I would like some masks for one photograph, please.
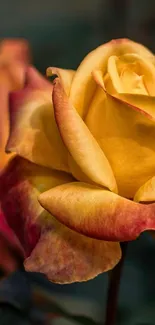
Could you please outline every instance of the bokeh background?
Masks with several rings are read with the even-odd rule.
[[[0,15],[0,37],[19,37],[26,38],[30,43],[32,49],[34,64],[43,74],[48,66],[56,66],[66,68],[72,68],[76,69],[82,58],[92,49],[105,42],[113,38],[126,37],[142,43],[155,51],[155,0],[42,0],[6,0],[1,2]],[[138,240],[129,244],[122,278],[119,299],[119,303],[118,324],[128,325],[129,324],[155,324],[155,241],[147,234],[141,236]],[[50,284],[49,285],[56,300],[63,306],[75,313],[90,315],[96,320],[103,322],[105,313],[105,309],[108,274],[104,274],[86,283],[67,285],[62,286],[58,285]],[[69,321],[56,319],[52,324],[72,324]]]

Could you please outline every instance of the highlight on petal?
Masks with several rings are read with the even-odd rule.
[[[155,201],[155,176],[150,179],[144,184],[139,188],[134,197],[134,201],[137,202],[142,202],[151,203]]]
[[[72,181],[72,177],[66,173],[62,172],[53,171],[49,169],[38,166],[16,156],[10,165],[5,170],[0,180],[0,199],[3,211],[4,223],[7,223],[12,235],[14,233],[25,253],[26,258],[25,263],[25,267],[27,271],[43,272],[52,282],[67,283],[78,281],[84,281],[94,277],[98,274],[106,271],[112,268],[118,263],[121,256],[121,251],[118,243],[110,243],[87,238],[69,229],[58,222],[47,212],[41,207],[37,199],[39,192],[45,191],[53,187]],[[13,239],[6,236],[7,240],[15,246]],[[1,221],[1,226],[4,224]]]
[[[73,79],[73,78],[75,74],[75,71],[73,70],[67,70],[54,67],[48,67],[46,71],[46,75],[49,77],[55,75],[57,75],[61,81],[61,82],[64,86],[65,91],[68,97],[70,93],[71,84]]]
[[[62,84],[58,78],[54,80],[53,97],[53,101],[55,116],[56,121],[62,138],[66,146],[72,157],[81,170],[90,180],[90,181],[102,186],[106,187],[113,191],[117,191],[117,187],[115,179],[112,170],[108,161],[98,144],[81,118],[69,101],[65,93]]]
[[[86,281],[94,277],[103,272],[105,272],[113,268],[119,261],[121,257],[121,251],[119,243],[107,242],[88,238],[71,230],[57,222],[53,217],[49,216],[48,221],[42,232],[40,240],[34,249],[30,257],[25,260],[24,266],[27,271],[37,272],[41,272],[47,275],[48,279],[57,283],[66,283]]]
[[[155,136],[155,121],[151,113],[151,108],[149,111],[145,111],[122,100],[114,97],[106,93],[102,83],[99,72],[95,77],[96,82],[100,85],[97,90],[85,120],[86,124],[104,152],[111,166],[115,176],[118,187],[118,193],[122,196],[129,198],[133,198],[138,189],[148,180],[155,175],[155,167],[154,163],[155,159],[155,144],[153,140]],[[147,100],[143,100],[143,104],[147,109]]]
[[[61,185],[42,193],[39,197],[39,201],[41,205],[55,217],[55,218],[68,227],[76,231],[89,237],[99,239],[111,241],[128,241],[136,239],[140,234],[142,232],[148,230],[155,230],[155,204],[150,204],[148,205],[136,203],[132,201],[119,196],[116,194],[109,191],[85,183],[73,182],[73,183]]]
[[[33,68],[31,67],[27,69],[27,87],[20,91],[12,93],[10,97],[10,125],[11,123],[10,137],[7,146],[7,151],[14,152],[30,161],[43,166],[65,171],[68,171],[67,151],[62,141],[55,121],[52,103],[52,84],[49,82]]]
[[[151,62],[155,63],[154,55],[146,48],[140,44],[139,44],[127,39],[118,39],[102,45],[97,48],[88,54],[84,59],[77,70],[73,80],[71,89],[70,93],[70,97],[73,105],[83,118],[87,114],[90,103],[93,97],[96,90],[96,85],[92,77],[91,72],[94,70],[102,70],[103,76],[106,71],[108,58],[112,55],[116,55],[119,56],[128,53],[135,53],[145,58]]]

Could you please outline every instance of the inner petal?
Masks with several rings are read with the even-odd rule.
[[[124,87],[124,91],[127,93],[135,94],[139,94],[148,95],[148,93],[145,87],[144,80],[144,76],[141,76],[136,73],[127,67],[126,68],[125,67],[121,73],[120,78],[122,83]]]
[[[111,56],[108,61],[107,69],[107,73],[104,78],[105,87],[109,93],[115,95],[118,93],[141,94],[144,95],[149,95],[150,84],[149,83],[150,79],[153,77],[149,70],[150,70],[150,65],[148,64],[142,59],[135,55],[128,54],[120,57],[115,56]]]

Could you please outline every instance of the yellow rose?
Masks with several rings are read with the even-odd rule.
[[[154,56],[151,52],[141,45],[128,40],[115,40],[99,47],[88,54],[75,72],[56,68],[48,68],[47,75],[56,74],[57,76],[52,85],[32,68],[27,69],[27,88],[11,95],[11,127],[7,150],[18,154],[21,158],[16,157],[16,172],[20,181],[20,197],[17,201],[17,185],[11,192],[11,200],[15,196],[17,205],[19,199],[20,211],[29,224],[41,226],[41,237],[29,252],[25,261],[25,269],[32,271],[39,271],[45,273],[52,281],[61,282],[68,282],[88,280],[98,274],[114,267],[121,257],[119,242],[133,240],[145,230],[155,230],[155,199],[155,140],[154,97],[155,75]],[[8,169],[5,172],[7,177],[12,169]],[[27,240],[27,247],[31,243]],[[41,205],[37,201],[37,196]],[[148,202],[152,204],[142,204]]]

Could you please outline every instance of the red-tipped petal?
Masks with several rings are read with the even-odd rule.
[[[146,205],[133,202],[108,191],[88,184],[78,182],[76,183],[66,184],[52,189],[39,195],[39,201],[46,210],[48,211],[61,222],[70,228],[80,233],[93,238],[114,241],[128,241],[136,239],[140,234],[142,232],[148,230],[155,230],[155,204]]]
[[[119,261],[121,257],[121,251],[119,243],[115,243],[102,241],[88,238],[77,233],[58,223],[51,216],[46,220],[49,220],[42,232],[40,240],[33,251],[30,257],[26,259],[25,264],[26,271],[40,272],[45,273],[50,280],[57,283],[66,283],[86,281],[94,277],[103,272],[105,272],[113,268]]]
[[[80,235],[72,231],[60,224],[40,206],[37,199],[39,192],[45,191],[60,184],[71,182],[72,178],[66,173],[53,171],[38,166],[16,156],[9,165],[0,179],[0,199],[3,210],[4,222],[0,225],[7,223],[9,230],[4,227],[3,233],[9,244],[16,247],[15,239],[18,239],[21,246],[28,257],[25,262],[25,268],[29,271],[35,271],[44,273],[51,280],[55,282],[64,283],[87,280],[114,267],[118,262],[121,256],[121,251],[118,243],[111,243],[90,239]]]

